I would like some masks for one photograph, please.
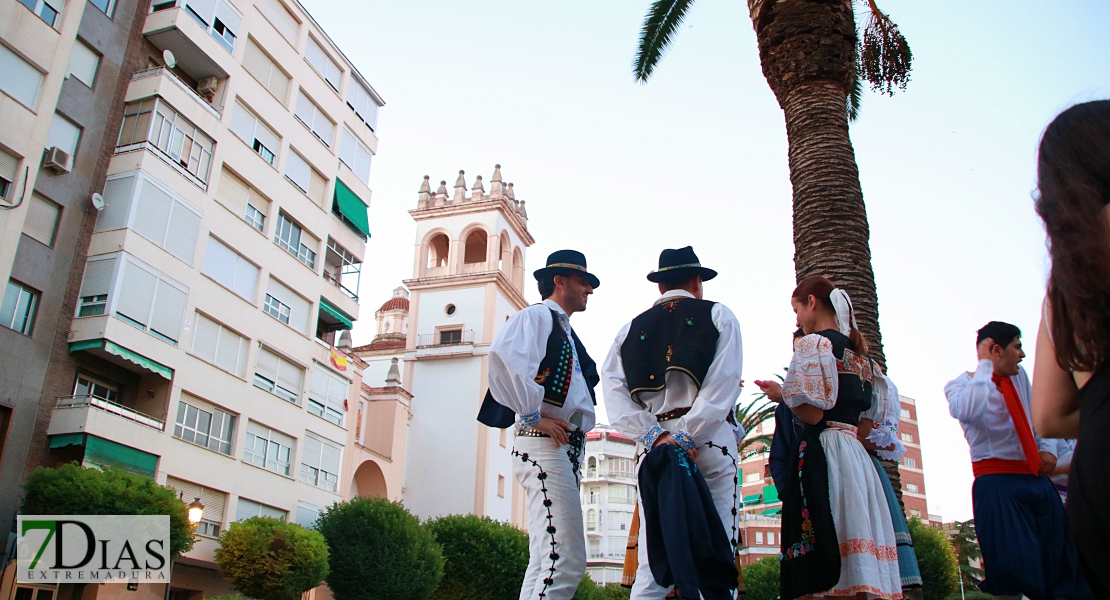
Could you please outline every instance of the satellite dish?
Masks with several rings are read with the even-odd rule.
[[[103,197],[100,193],[93,193],[91,197],[91,201],[94,208],[98,211],[100,211],[104,209],[106,205],[105,201]]]
[[[174,54],[171,50],[165,49],[162,54],[164,61],[165,66],[171,69],[176,67],[177,63],[176,58]]]

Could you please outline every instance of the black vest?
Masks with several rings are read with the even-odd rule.
[[[860,414],[870,409],[872,402],[873,361],[869,358],[857,355],[854,351],[854,346],[849,338],[838,331],[826,330],[817,333],[830,341],[833,347],[833,354],[837,361],[838,379],[838,393],[835,406],[825,412],[823,421],[818,426],[823,426],[826,421],[843,422],[854,426],[859,424]]]
[[[712,320],[711,312],[715,302],[684,297],[675,297],[660,303],[636,317],[630,324],[627,337],[621,347],[621,355],[630,395],[640,392],[662,390],[665,386],[666,373],[672,370],[684,372],[700,387],[716,355],[716,346],[720,334]]]
[[[561,408],[565,402],[574,368],[574,355],[571,344],[577,353],[583,375],[592,401],[596,406],[596,395],[594,389],[600,380],[595,361],[589,355],[573,329],[569,339],[556,311],[549,309],[552,317],[552,331],[548,338],[545,356],[541,361],[534,381],[544,387],[544,402]],[[497,402],[488,389],[477,417],[479,422],[491,427],[504,428],[512,426],[515,421],[515,414],[512,410]]]

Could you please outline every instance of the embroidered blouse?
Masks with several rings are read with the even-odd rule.
[[[906,447],[898,437],[898,431],[901,409],[899,395],[897,388],[891,379],[882,373],[876,365],[873,380],[873,389],[872,408],[862,414],[860,418],[866,418],[873,421],[874,425],[867,439],[879,446],[875,453],[881,458],[894,461],[899,461],[906,451]]]
[[[809,334],[794,341],[794,353],[782,389],[783,402],[790,408],[795,408],[803,404],[809,404],[828,411],[835,406],[838,393],[839,379],[836,359],[834,355],[832,342],[827,338],[818,334]]]

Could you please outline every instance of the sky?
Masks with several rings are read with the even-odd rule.
[[[424,174],[452,185],[459,169],[489,179],[496,162],[527,207],[536,244],[527,252],[527,271],[541,268],[548,253],[565,247],[583,251],[602,284],[572,324],[596,360],[605,356],[619,327],[651,304],[658,292],[643,276],[656,267],[660,249],[693,245],[703,264],[721,272],[706,288],[706,298],[727,304],[737,315],[743,331],[745,380],[768,378],[788,364],[794,320],[788,298],[794,286],[791,198],[784,119],[760,69],[755,37],[744,1],[703,1],[695,4],[649,83],[635,84],[630,69],[648,0],[344,1],[302,0],[303,4],[386,101],[379,118],[379,146],[371,170],[370,230],[360,292],[362,312],[354,331],[355,344],[368,343],[374,334],[373,312],[412,271],[415,225],[409,216]],[[975,364],[974,332],[989,320],[1004,320],[1020,326],[1032,355],[1048,266],[1042,226],[1032,207],[1038,137],[1054,116],[1072,104],[1110,96],[1110,3],[1094,0],[1045,3],[1027,0],[878,0],[879,6],[899,25],[915,55],[908,89],[889,98],[868,91],[851,132],[870,224],[871,244],[888,372],[904,395],[917,400],[929,512],[948,520],[972,518],[969,452],[958,423],[948,415],[943,385]],[[753,385],[740,398],[750,403]]]

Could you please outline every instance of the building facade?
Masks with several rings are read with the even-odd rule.
[[[357,284],[368,237],[369,162],[377,147],[376,124],[381,98],[299,3],[282,0],[156,0],[133,19],[138,25],[137,56],[116,105],[121,122],[104,125],[108,146],[100,210],[92,215],[87,250],[73,267],[71,324],[49,357],[40,410],[35,417],[24,472],[76,460],[87,466],[113,465],[146,475],[176,490],[185,503],[199,497],[205,507],[194,548],[176,562],[171,586],[140,585],[139,595],[195,600],[228,592],[212,561],[218,536],[231,522],[257,515],[276,516],[310,526],[323,507],[356,494],[399,498],[404,436],[379,436],[374,429],[403,422],[408,399],[397,377],[362,386],[362,363],[336,347],[349,345],[343,334],[359,316]],[[371,421],[372,405],[388,406],[396,418],[390,423]],[[126,593],[111,586],[101,593]]]
[[[586,435],[586,454],[581,487],[581,496],[587,552],[587,572],[593,581],[599,585],[621,582],[624,561],[631,525],[637,502],[637,474],[635,456],[635,442],[606,425],[599,425]]]

